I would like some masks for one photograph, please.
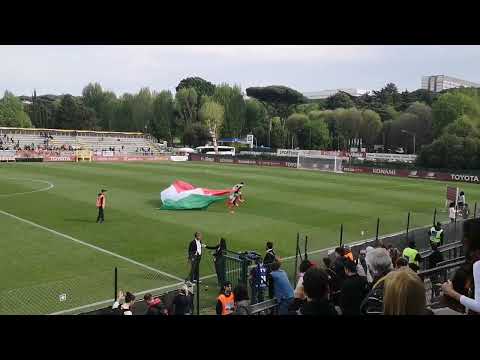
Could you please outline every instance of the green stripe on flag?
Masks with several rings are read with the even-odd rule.
[[[228,195],[222,196],[208,196],[196,194],[192,194],[180,200],[176,201],[169,200],[165,200],[161,208],[163,210],[182,210],[201,209],[205,209],[211,204],[215,202],[224,200],[228,198]]]

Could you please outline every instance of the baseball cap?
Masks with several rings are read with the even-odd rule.
[[[106,192],[107,190],[106,189],[102,189],[101,192]]]

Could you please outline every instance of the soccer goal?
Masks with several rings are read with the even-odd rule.
[[[343,165],[344,159],[336,156],[326,156],[328,155],[320,156],[319,155],[313,156],[299,154],[297,157],[297,169],[305,169],[335,172],[339,173],[343,172]]]

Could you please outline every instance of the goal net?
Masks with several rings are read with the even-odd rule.
[[[335,172],[343,172],[343,164],[344,160],[342,158],[334,156],[311,156],[299,154],[297,158],[297,168],[302,169],[307,169],[324,171]]]

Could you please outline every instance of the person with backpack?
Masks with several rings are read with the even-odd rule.
[[[263,262],[262,258],[260,256],[255,259],[256,264],[254,268],[251,269],[250,275],[250,279],[252,298],[252,304],[259,303],[264,301],[264,295],[265,291],[268,287],[268,283],[267,278],[268,273],[267,266]]]

